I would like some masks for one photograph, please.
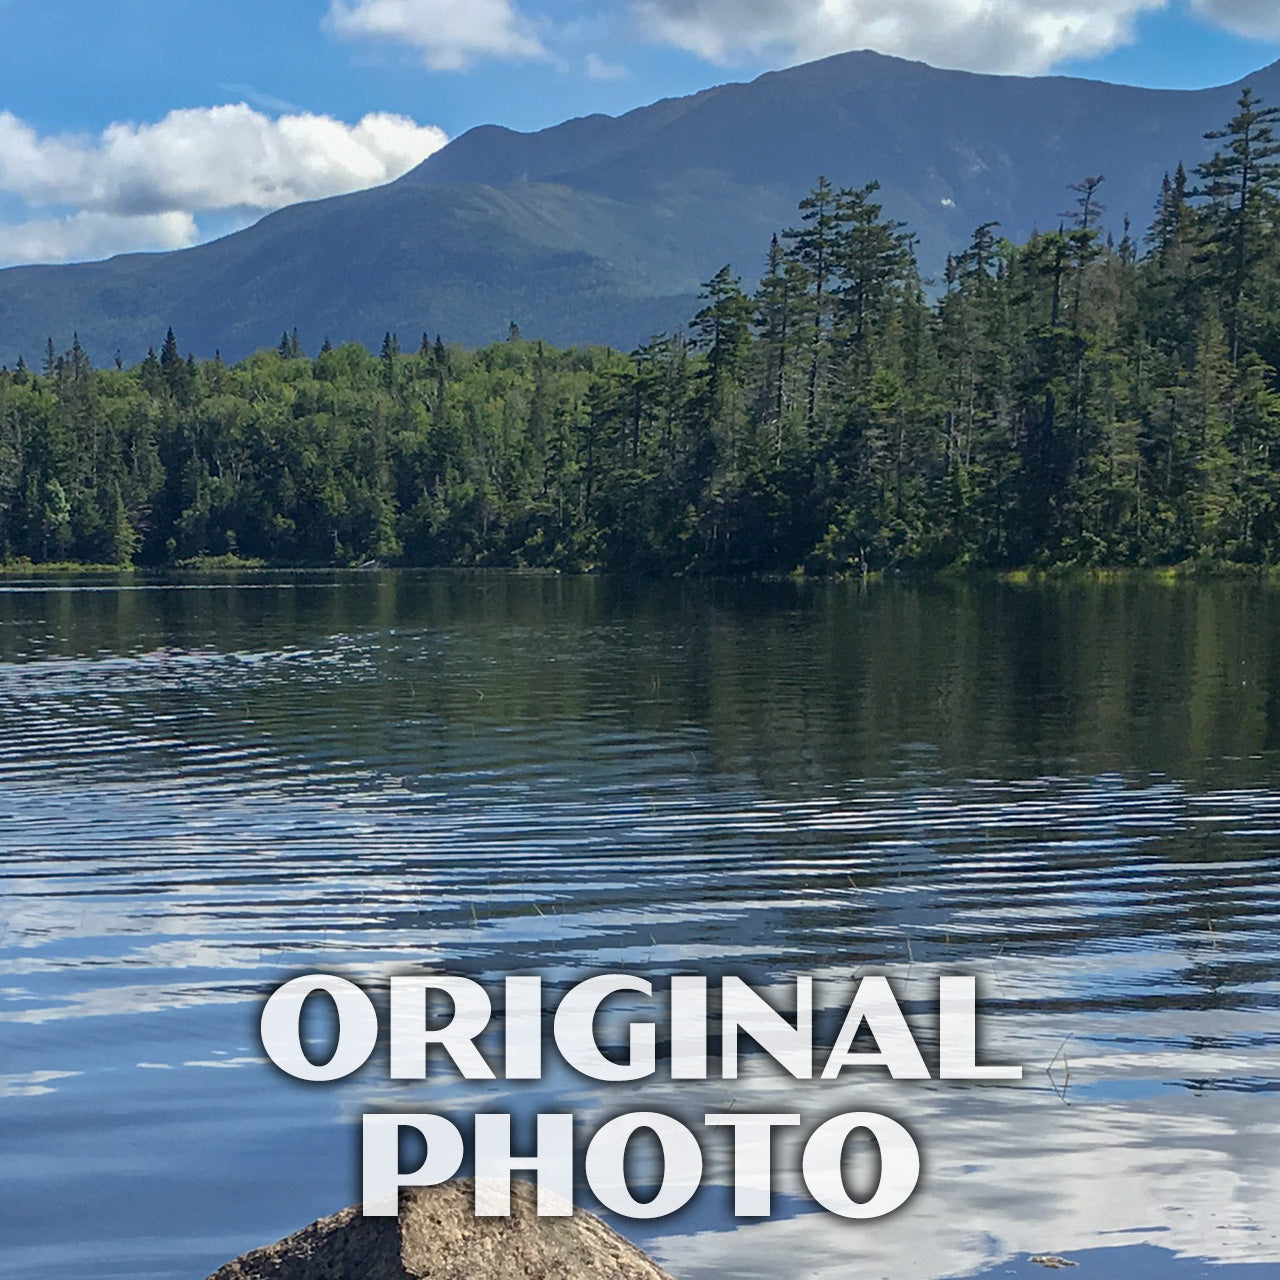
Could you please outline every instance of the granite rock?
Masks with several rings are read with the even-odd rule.
[[[510,1217],[476,1217],[474,1210],[474,1185],[468,1178],[436,1186],[402,1191],[399,1218],[364,1218],[358,1206],[320,1220],[281,1241],[246,1254],[220,1268],[208,1280],[672,1280],[652,1260],[593,1215],[578,1208],[571,1217],[537,1217],[536,1193],[530,1182],[514,1182]]]

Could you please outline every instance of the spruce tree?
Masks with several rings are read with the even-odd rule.
[[[1196,169],[1203,185],[1195,193],[1211,201],[1208,211],[1210,261],[1223,295],[1230,358],[1233,364],[1239,359],[1242,337],[1256,318],[1249,307],[1255,296],[1253,277],[1266,237],[1275,224],[1275,197],[1280,188],[1280,143],[1274,135],[1275,122],[1280,118],[1280,107],[1263,106],[1247,86],[1238,100],[1236,113],[1223,129],[1206,132],[1207,140],[1225,140],[1226,145]]]
[[[812,431],[819,404],[821,371],[832,306],[831,286],[835,272],[839,230],[837,193],[825,176],[820,176],[812,189],[798,204],[803,226],[786,230],[783,238],[789,241],[788,255],[802,271],[807,294],[809,335],[806,425]]]

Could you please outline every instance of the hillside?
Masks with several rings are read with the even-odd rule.
[[[76,330],[94,360],[137,359],[173,325],[185,350],[237,359],[297,326],[305,347],[314,350],[325,336],[376,345],[389,328],[411,343],[424,331],[474,345],[502,336],[513,318],[525,334],[559,343],[608,342],[624,347],[687,321],[701,282],[728,259],[748,281],[756,276],[769,234],[795,221],[795,203],[820,172],[841,186],[879,179],[886,211],[918,232],[921,266],[934,272],[979,222],[997,218],[1012,239],[1054,224],[1071,201],[1066,185],[1090,174],[1105,174],[1106,221],[1117,230],[1125,214],[1144,229],[1163,173],[1182,159],[1190,166],[1206,153],[1202,133],[1225,120],[1240,86],[1193,91],[1145,90],[1063,77],[1003,77],[937,70],[924,65],[860,51],[641,108],[618,118],[592,116],[529,135],[487,125],[466,133],[394,184],[346,196],[286,208],[235,234],[186,251],[120,257],[99,263],[0,270],[0,362],[37,359],[50,335],[62,349]],[[1280,63],[1247,78],[1264,100],[1280,100]]]

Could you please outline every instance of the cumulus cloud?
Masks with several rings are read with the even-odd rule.
[[[430,69],[437,70],[462,70],[482,59],[525,60],[547,57],[546,52],[527,19],[507,0],[354,0],[332,0],[326,21],[333,33],[344,39],[374,39],[406,45],[419,52]]]
[[[1168,0],[898,0],[890,6],[882,0],[635,0],[646,35],[722,64],[743,56],[768,56],[794,63],[860,47],[946,66],[983,71],[1038,73],[1065,59],[1094,57],[1133,39],[1135,21],[1142,12],[1164,9]],[[1195,0],[1204,7],[1274,13],[1274,0]]]
[[[9,112],[0,112],[0,189],[35,204],[74,204],[86,209],[125,216],[240,207],[265,210],[303,199],[322,197],[391,180],[446,142],[441,130],[390,114],[369,114],[353,126],[326,116],[303,114],[271,118],[243,104],[174,111],[155,124],[112,124],[97,138],[42,136]]]
[[[184,248],[197,242],[199,235],[195,219],[189,213],[175,212],[126,217],[103,213],[82,211],[59,218],[39,219],[0,226],[0,261],[7,265],[61,262],[105,257],[124,252]]]
[[[42,135],[12,113],[0,111],[0,194],[24,204],[33,217],[0,228],[0,260],[9,262],[97,257],[132,249],[181,247],[199,238],[196,216],[203,213],[257,213],[302,200],[334,195],[392,180],[447,142],[444,132],[397,115],[374,112],[352,125],[321,114],[297,113],[273,118],[242,103],[173,111],[157,123],[115,123],[96,136]]]
[[[1280,38],[1280,7],[1275,0],[1192,0],[1191,7],[1195,14],[1236,33],[1249,38],[1272,39]]]

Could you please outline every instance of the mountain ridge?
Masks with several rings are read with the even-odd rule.
[[[55,266],[0,269],[0,363],[38,356],[50,335],[61,350],[76,332],[94,360],[137,359],[173,326],[185,351],[236,359],[298,327],[305,346],[352,340],[375,346],[388,329],[413,342],[421,331],[474,345],[503,336],[513,319],[526,335],[562,344],[598,342],[627,347],[688,321],[701,283],[728,260],[748,284],[758,277],[770,235],[796,222],[795,204],[821,172],[839,186],[879,180],[885,211],[918,233],[922,268],[933,274],[979,223],[994,220],[1014,240],[1053,222],[1070,200],[1069,183],[1101,172],[1107,221],[1118,234],[1125,214],[1138,234],[1147,226],[1162,175],[1182,160],[1189,169],[1209,152],[1202,133],[1225,122],[1240,88],[1249,83],[1267,100],[1280,100],[1280,62],[1222,87],[1160,91],[1066,76],[1020,77],[953,71],[861,50],[648,104],[615,117],[594,113],[528,134],[488,124],[467,131],[397,180],[380,187],[278,209],[244,230],[188,249]]]

